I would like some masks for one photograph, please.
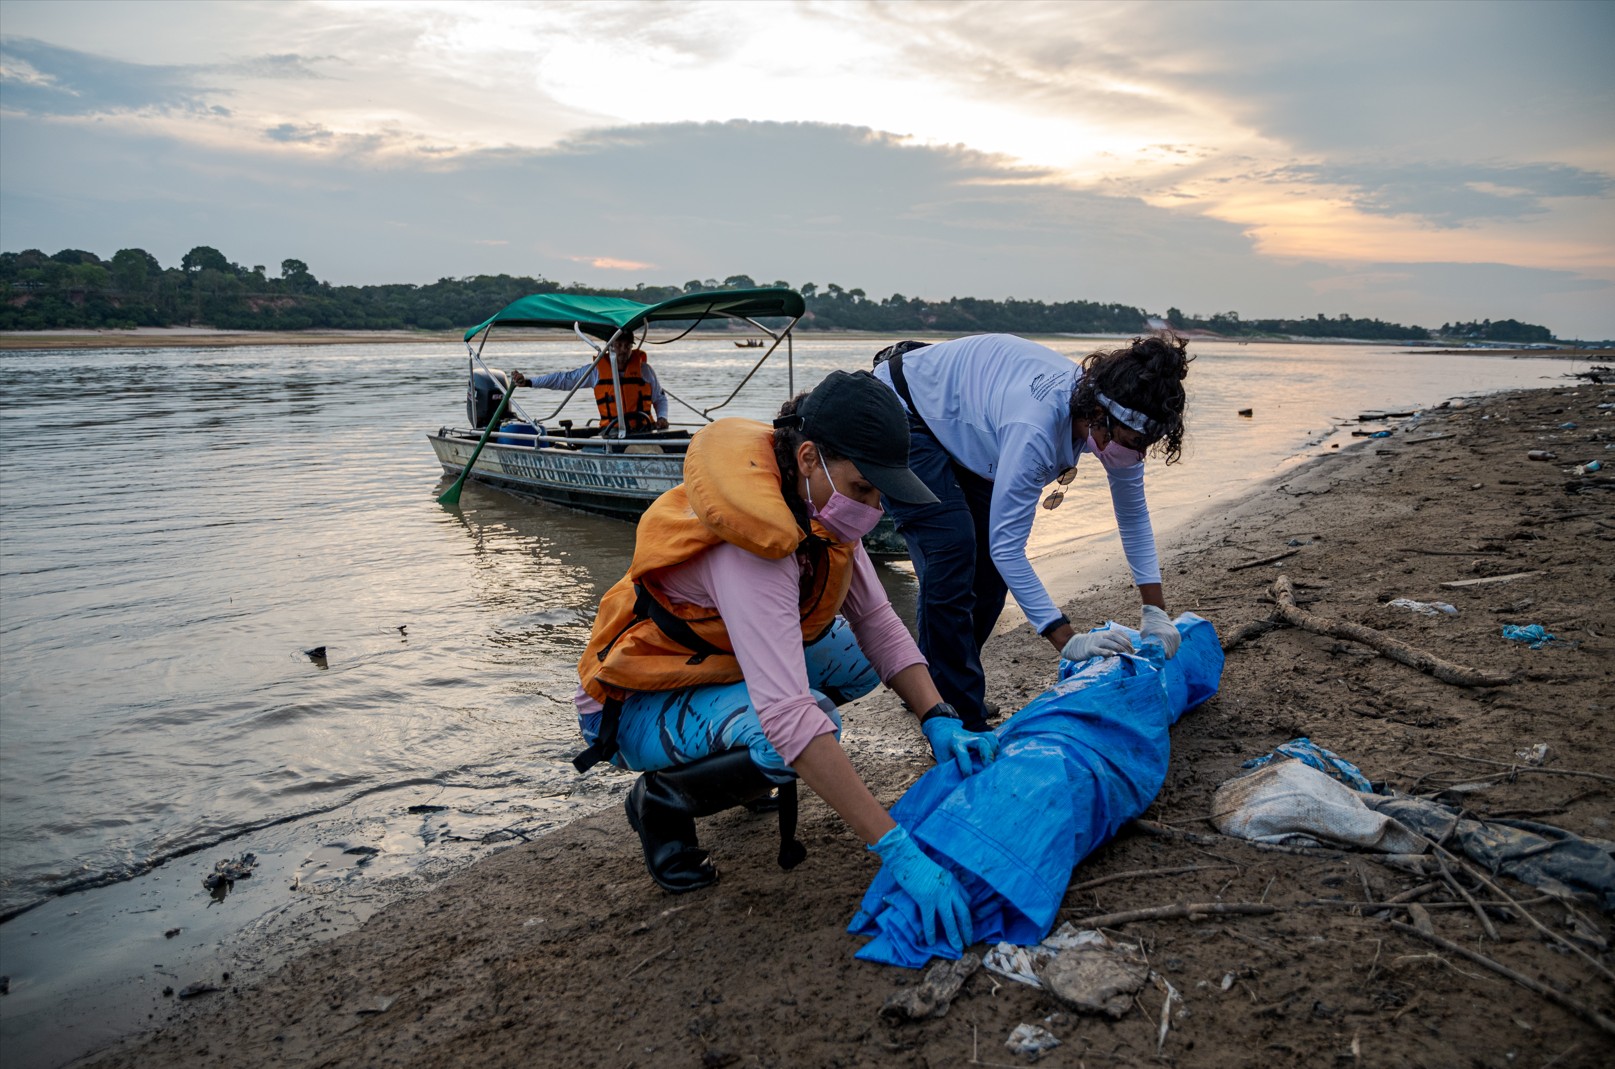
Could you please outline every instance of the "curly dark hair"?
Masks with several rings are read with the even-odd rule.
[[[1135,337],[1127,347],[1097,351],[1082,359],[1082,378],[1072,394],[1072,417],[1092,422],[1108,415],[1095,396],[1101,392],[1121,405],[1142,413],[1159,426],[1149,450],[1171,464],[1181,459],[1186,398],[1183,382],[1193,357],[1187,353],[1187,340],[1169,330],[1145,337]]]

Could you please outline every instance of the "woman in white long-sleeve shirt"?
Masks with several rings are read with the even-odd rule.
[[[1033,627],[1064,655],[1076,659],[1131,650],[1125,638],[1113,632],[1077,635],[1031,567],[1025,549],[1044,486],[1060,484],[1043,502],[1055,508],[1086,453],[1106,471],[1121,541],[1143,606],[1142,632],[1174,654],[1179,636],[1168,620],[1143,480],[1143,457],[1151,450],[1171,464],[1181,453],[1188,354],[1183,340],[1171,334],[1136,339],[1126,348],[1091,354],[1080,365],[1046,347],[1014,335],[992,334],[921,346],[905,343],[883,353],[874,374],[899,394],[910,412],[911,467],[939,499],[935,505],[885,504],[908,544],[920,583],[917,623],[920,644],[943,695],[975,730],[986,728],[985,683],[979,653],[1001,612],[1006,592],[1012,593]]]

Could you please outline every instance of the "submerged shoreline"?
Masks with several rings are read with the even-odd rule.
[[[136,1039],[97,1065],[192,1065],[222,1057],[251,1066],[311,1063],[443,1065],[784,1065],[969,1061],[976,1042],[988,1061],[1018,1021],[1045,1022],[1070,1051],[1153,1059],[1158,998],[1114,1023],[1067,1016],[1044,994],[977,974],[945,1019],[897,1027],[875,1020],[881,1001],[917,976],[853,960],[857,942],[842,931],[875,866],[823,804],[804,793],[801,834],[811,858],[791,874],[775,868],[770,821],[732,812],[701,823],[724,877],[715,888],[675,899],[646,879],[636,840],[613,808],[491,857],[377,912],[357,930],[309,947],[278,972],[250,984],[195,975],[223,989],[179,1005],[161,1033]],[[1611,387],[1571,385],[1487,397],[1301,466],[1176,529],[1161,548],[1170,605],[1209,617],[1225,637],[1269,615],[1263,591],[1278,571],[1297,579],[1315,612],[1361,622],[1460,663],[1517,673],[1513,687],[1479,691],[1450,687],[1353,646],[1286,628],[1231,651],[1221,693],[1174,729],[1172,768],[1148,818],[1200,832],[1213,787],[1277,743],[1304,734],[1361,765],[1371,778],[1411,782],[1451,769],[1478,774],[1440,751],[1508,762],[1517,748],[1544,741],[1564,768],[1609,770],[1612,604],[1607,491],[1568,473],[1615,442]],[[1562,1065],[1595,1065],[1607,1036],[1526,992],[1444,968],[1426,945],[1349,911],[1308,912],[1291,902],[1389,897],[1416,881],[1361,857],[1304,859],[1221,840],[1213,872],[1202,846],[1127,832],[1081,865],[1073,881],[1117,877],[1100,892],[1068,892],[1062,921],[1143,902],[1264,900],[1285,906],[1277,916],[1129,924],[1128,936],[1146,935],[1191,1012],[1175,1019],[1164,1052],[1216,1067],[1245,1064],[1253,1048],[1277,1049],[1275,1064],[1303,1064],[1355,1042],[1373,1062],[1451,1063],[1505,1050]],[[884,690],[849,709],[847,748],[887,804],[928,765],[925,744]],[[1578,833],[1609,838],[1608,794],[1549,775],[1497,781],[1470,803],[1479,809],[1528,810]],[[1586,1003],[1609,1003],[1611,986],[1507,923],[1505,944],[1485,945],[1473,915],[1438,912],[1436,930],[1558,984]],[[1023,625],[988,643],[989,698],[1015,710],[1053,681],[1053,660]],[[1055,587],[1073,620],[1136,619],[1136,598],[1115,568],[1085,590]],[[1499,638],[1501,623],[1543,622],[1562,641],[1538,652]],[[1395,597],[1457,601],[1459,616],[1426,618],[1386,604]],[[1529,572],[1529,578],[1450,589],[1441,582]],[[1527,450],[1554,449],[1558,463],[1529,463]],[[1608,918],[1580,910],[1608,938]],[[1476,1010],[1502,998],[1507,1014]]]

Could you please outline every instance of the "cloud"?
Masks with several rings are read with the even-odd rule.
[[[1274,177],[1347,187],[1349,200],[1358,210],[1377,215],[1413,215],[1437,227],[1457,227],[1492,220],[1509,220],[1547,212],[1546,200],[1554,198],[1604,198],[1615,189],[1615,176],[1562,164],[1533,164],[1506,166],[1455,163],[1443,164],[1357,165],[1346,163],[1296,165],[1276,171]]]
[[[417,282],[482,273],[538,274],[564,282],[673,284],[736,274],[864,288],[870,295],[1115,300],[1160,313],[1172,304],[1194,313],[1236,309],[1248,317],[1349,313],[1430,325],[1451,319],[1516,317],[1582,336],[1614,336],[1607,281],[1594,275],[1493,265],[1484,270],[1457,264],[1333,264],[1321,258],[1280,260],[1256,252],[1247,227],[1120,193],[1064,187],[1053,172],[958,146],[920,146],[866,127],[745,121],[646,125],[589,131],[550,149],[492,149],[463,154],[429,167],[392,165],[358,152],[242,152],[225,145],[186,145],[137,124],[64,124],[23,116],[0,125],[0,158],[7,160],[0,195],[8,247],[146,248],[168,264],[196,244],[212,245],[242,263],[303,259],[320,278],[341,282]],[[1486,172],[1498,190],[1528,189],[1534,195],[1587,188],[1581,175]],[[289,121],[277,145],[322,134],[324,127]]]
[[[332,57],[317,57],[313,59],[295,54],[283,54],[258,56],[204,68],[251,78],[274,80],[331,80],[331,76],[322,73],[312,67],[311,62],[328,59]]]
[[[296,124],[287,122],[265,130],[263,135],[271,141],[283,143],[305,143],[330,141],[335,135],[328,129],[322,125],[315,123]]]
[[[79,116],[143,110],[209,112],[217,88],[199,84],[202,68],[137,64],[63,48],[28,38],[6,38],[0,45],[7,72],[4,104],[9,111],[40,115]],[[12,69],[28,72],[25,77],[12,77]]]
[[[0,52],[0,82],[10,83],[15,87],[28,87],[40,89],[55,89],[71,93],[72,91],[63,89],[55,78],[39,71],[26,60],[11,54]]]
[[[0,45],[0,77],[6,86],[5,105],[8,110],[38,115],[84,116],[138,112],[174,112],[229,116],[232,110],[217,104],[217,98],[234,95],[234,90],[223,83],[249,79],[280,81],[330,80],[310,65],[310,59],[294,54],[273,54],[211,64],[165,65],[137,63],[57,46],[36,39],[8,37]]]

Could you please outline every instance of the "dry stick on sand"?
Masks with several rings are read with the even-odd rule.
[[[1414,901],[1441,887],[1440,883],[1433,881],[1423,883],[1375,904],[1378,907],[1400,905]]]
[[[1521,974],[1488,957],[1435,934],[1422,932],[1413,926],[1396,921],[1386,921],[1390,926],[1409,935],[1426,940],[1483,967],[1487,968],[1540,995],[1564,1009],[1610,1034],[1615,1036],[1615,1020],[1566,996],[1554,989]]]
[[[1237,571],[1261,566],[1278,562],[1294,555],[1300,551],[1296,548],[1257,560],[1249,561],[1227,567],[1229,572]]]
[[[1432,675],[1440,681],[1459,686],[1503,686],[1512,682],[1512,676],[1464,667],[1450,662],[1391,638],[1374,629],[1344,621],[1326,620],[1302,609],[1296,604],[1293,586],[1287,576],[1279,575],[1269,591],[1276,605],[1276,615],[1288,624],[1316,634],[1340,638],[1366,645],[1391,659]]]
[[[1425,834],[1424,839],[1429,842],[1440,857],[1449,861],[1507,903],[1509,910],[1535,928],[1547,941],[1556,943],[1584,960],[1606,979],[1615,983],[1615,973],[1568,938],[1548,928],[1493,881],[1482,871],[1449,850],[1433,837]]]
[[[1199,846],[1222,846],[1234,843],[1262,851],[1310,857],[1322,860],[1337,860],[1346,857],[1344,853],[1326,848],[1315,848],[1288,846],[1186,831],[1150,820],[1136,818],[1126,826],[1159,837],[1177,839]]]
[[[1563,775],[1589,778],[1607,782],[1615,783],[1615,776],[1606,775],[1593,772],[1563,769],[1550,769],[1510,762],[1500,761],[1432,749],[1428,753],[1508,769],[1506,775],[1518,772]]]
[[[1269,915],[1279,912],[1282,907],[1247,903],[1206,902],[1167,905],[1080,918],[1073,922],[1085,928],[1112,927],[1143,920],[1187,919],[1210,915]]]
[[[1500,941],[1498,932],[1482,908],[1468,891],[1456,879],[1446,861],[1441,855],[1437,853],[1436,857],[1445,882],[1473,911],[1487,935],[1494,942]]]
[[[1240,867],[1233,864],[1207,864],[1168,868],[1161,868],[1129,871],[1097,878],[1069,886],[1068,892],[1084,890],[1110,883],[1127,879],[1184,874],[1198,871],[1231,869]]]

